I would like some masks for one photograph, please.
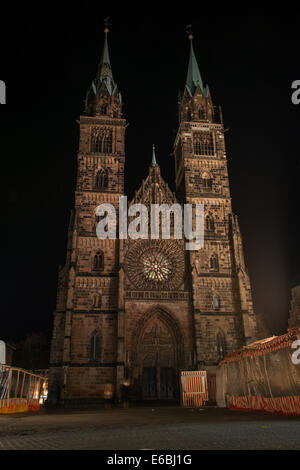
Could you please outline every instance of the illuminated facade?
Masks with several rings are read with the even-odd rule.
[[[59,272],[57,304],[54,319],[50,371],[50,390],[60,389],[60,397],[66,400],[96,400],[102,398],[105,383],[113,383],[118,398],[122,379],[129,376],[131,383],[131,398],[136,399],[170,399],[178,397],[179,375],[181,370],[213,370],[224,355],[256,339],[256,326],[249,279],[244,261],[242,243],[237,218],[232,212],[222,120],[214,108],[208,87],[203,86],[191,39],[189,64],[186,83],[179,105],[179,126],[174,145],[176,184],[176,195],[172,192],[162,176],[154,154],[147,178],[142,182],[130,204],[141,203],[148,207],[152,204],[205,204],[205,236],[204,247],[196,251],[185,251],[184,240],[176,239],[165,240],[99,239],[96,235],[96,226],[99,220],[96,210],[101,203],[111,203],[117,208],[120,196],[124,195],[125,133],[126,121],[122,113],[122,98],[113,76],[109,58],[106,29],[104,48],[97,76],[87,94],[85,112],[80,118],[80,141],[78,155],[78,170],[75,204],[70,221],[66,265]]]

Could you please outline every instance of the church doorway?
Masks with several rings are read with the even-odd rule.
[[[175,399],[175,372],[173,368],[169,367],[143,367],[142,384],[142,393],[143,399],[160,399],[164,400],[169,399]]]
[[[137,347],[137,358],[139,365],[139,371],[140,395],[142,399],[156,400],[173,400],[177,398],[178,385],[177,387],[178,375],[177,371],[178,366],[176,338],[171,326],[162,321],[159,317],[153,316],[144,327],[140,335]]]
[[[175,378],[174,369],[169,367],[164,367],[160,369],[160,398],[163,399],[174,399],[174,390]]]
[[[146,399],[156,399],[157,397],[157,387],[156,368],[154,367],[144,367],[143,369],[142,384],[142,390],[143,398]]]

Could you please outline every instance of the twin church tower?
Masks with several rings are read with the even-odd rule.
[[[163,178],[154,154],[146,179],[142,181],[129,205],[141,203],[150,208],[150,204],[204,204],[204,247],[196,251],[186,251],[185,240],[99,239],[95,233],[99,218],[96,213],[98,206],[104,203],[112,204],[118,210],[120,196],[124,195],[125,138],[126,120],[122,113],[122,97],[113,75],[109,56],[106,26],[103,52],[96,77],[87,93],[84,115],[80,117],[80,136],[75,206],[71,214],[68,236],[66,263],[59,271],[57,302],[54,318],[50,363],[50,396],[58,392],[61,400],[73,402],[102,400],[105,383],[112,383],[118,399],[123,378],[131,380],[131,399],[173,399],[179,397],[179,377],[182,370],[213,370],[225,355],[256,339],[256,321],[253,309],[250,284],[244,260],[242,241],[237,218],[232,212],[222,118],[213,105],[209,88],[203,85],[190,34],[190,54],[186,83],[179,104],[179,124],[174,146],[176,193],[172,192]]]

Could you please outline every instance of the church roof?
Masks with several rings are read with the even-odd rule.
[[[155,148],[153,148],[152,161],[151,165],[149,167],[149,173],[146,179],[142,181],[142,185],[140,187],[136,192],[134,197],[130,204],[140,203],[144,204],[149,207],[152,204],[173,204],[178,203],[174,192],[172,192],[168,185],[162,177],[161,175],[160,168],[156,161],[155,152]]]

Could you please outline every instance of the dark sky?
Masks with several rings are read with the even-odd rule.
[[[163,176],[174,190],[174,166],[171,154],[177,125],[177,92],[184,87],[189,53],[189,42],[185,33],[185,24],[193,24],[194,47],[204,83],[208,83],[215,104],[222,106],[226,131],[226,141],[233,210],[239,217],[253,293],[255,311],[262,315],[271,332],[277,334],[286,331],[290,289],[296,275],[300,275],[300,251],[297,222],[299,211],[299,128],[300,106],[293,105],[291,98],[291,83],[300,78],[298,28],[296,19],[271,16],[209,16],[173,10],[171,18],[166,10],[128,10],[107,11],[101,16],[62,17],[46,23],[45,19],[2,24],[0,31],[0,79],[7,83],[7,104],[0,106],[0,148],[3,197],[2,226],[4,237],[1,253],[1,340],[21,339],[27,333],[43,331],[50,337],[55,303],[58,266],[64,264],[68,222],[75,187],[78,128],[76,121],[82,112],[86,91],[96,73],[103,45],[103,17],[111,15],[112,26],[108,41],[114,77],[122,92],[125,116],[129,123],[126,141],[126,193],[132,195],[146,176],[151,158],[152,143],[156,144],[157,157]]]

